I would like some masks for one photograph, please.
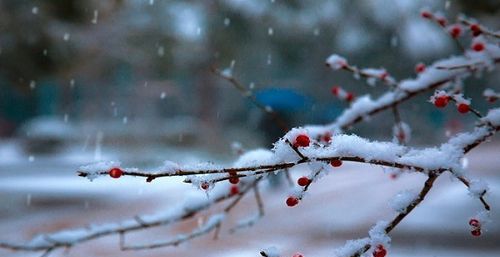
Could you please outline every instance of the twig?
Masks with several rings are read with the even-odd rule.
[[[404,218],[422,202],[432,187],[435,180],[439,177],[440,173],[431,173],[425,183],[418,195],[410,204],[405,207],[404,211],[400,212],[385,228],[384,230],[386,234],[390,233]],[[371,244],[366,244],[365,246],[358,250],[355,254],[351,255],[351,257],[358,257],[360,256],[371,248]]]
[[[239,90],[242,96],[248,99],[257,107],[265,113],[269,114],[276,123],[282,130],[283,132],[287,132],[289,130],[287,122],[275,111],[271,108],[259,102],[251,90],[247,89],[242,83],[232,76],[227,76],[221,71],[213,67],[212,67],[211,71],[215,74],[231,83],[237,90]]]

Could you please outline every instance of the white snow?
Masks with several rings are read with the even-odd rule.
[[[343,247],[339,248],[334,251],[334,256],[337,257],[349,257],[364,247],[365,245],[370,243],[370,239],[368,238],[361,238],[363,239],[351,240],[347,241],[345,245]]]
[[[481,119],[484,122],[488,122],[494,126],[500,126],[500,108],[490,109],[489,111],[485,117]]]
[[[277,247],[273,246],[266,248],[261,251],[261,252],[265,253],[265,256],[268,257],[279,257],[281,256],[280,252]]]
[[[99,172],[107,171],[113,168],[117,168],[121,166],[120,162],[116,161],[101,161],[93,163],[87,165],[79,166],[78,171],[86,172],[87,174],[87,178],[92,181],[93,180],[99,176]]]
[[[337,70],[343,68],[346,64],[347,66],[347,60],[339,55],[334,54],[330,56],[329,56],[326,61],[326,65],[327,63],[332,69]]]
[[[407,206],[409,206],[418,196],[418,191],[412,190],[406,190],[401,192],[400,192],[396,195],[390,200],[389,204],[393,210],[400,213],[404,212]]]
[[[484,193],[488,192],[489,188],[487,183],[484,180],[480,179],[474,179],[470,181],[469,192],[471,196],[478,198],[482,196],[483,196]]]

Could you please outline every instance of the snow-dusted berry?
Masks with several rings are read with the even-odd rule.
[[[300,253],[296,253],[291,257],[305,257]]]
[[[297,181],[297,184],[300,186],[308,186],[306,185],[310,184],[311,180],[307,177],[303,176],[304,177],[300,177]]]
[[[434,105],[439,108],[443,108],[447,105],[449,101],[449,97],[447,96],[438,96],[440,97],[436,97],[434,101]]]
[[[374,251],[373,253],[373,257],[385,257],[387,253],[387,251],[383,245],[378,245]]]
[[[462,28],[459,24],[455,24],[453,25],[449,28],[449,32],[450,34],[453,38],[457,38],[461,36],[462,32]]]
[[[204,190],[208,190],[210,186],[211,185],[207,182],[203,182],[200,184],[200,188]]]
[[[471,220],[470,218],[469,225],[475,227],[480,227],[480,222],[476,219],[472,218]]]
[[[240,179],[239,178],[237,175],[238,174],[234,171],[232,169],[229,173],[229,182],[232,184],[238,184]]]
[[[310,140],[309,136],[304,134],[301,134],[296,137],[294,142],[293,145],[295,147],[305,147],[309,146],[310,142]]]
[[[119,168],[114,168],[110,169],[108,173],[109,173],[109,174],[112,178],[116,178],[116,179],[122,176],[123,175],[123,171]]]
[[[234,195],[239,194],[239,187],[236,185],[232,185],[230,188],[230,195]]]
[[[322,140],[320,141],[329,142],[332,140],[332,133],[328,132],[327,132],[323,134],[320,139]]]
[[[333,160],[329,163],[334,167],[340,167],[342,165],[342,161],[338,159],[334,159],[336,160]]]
[[[480,42],[476,42],[472,44],[472,49],[477,52],[480,52],[484,50],[485,48],[485,47],[484,43]]]
[[[482,33],[481,26],[480,28],[479,24],[471,24],[470,27],[470,29],[474,37],[478,36]]]
[[[433,18],[433,14],[430,12],[425,10],[420,13],[421,15],[421,17],[428,19],[429,19]]]
[[[471,231],[471,234],[476,237],[482,236],[481,235],[481,229],[477,228],[479,229],[475,229]]]
[[[381,80],[383,80],[387,79],[388,76],[389,78],[389,73],[387,71],[383,71],[379,76]]]
[[[293,196],[289,196],[286,200],[286,202],[287,206],[292,207],[298,204],[299,200],[298,198]]]
[[[233,184],[238,184],[240,180],[239,177],[235,176],[234,177],[230,177],[229,180],[230,183]]]
[[[418,63],[415,67],[416,74],[417,73],[423,73],[421,72],[425,71],[426,67],[425,64],[421,63]]]
[[[460,103],[457,107],[458,112],[462,113],[463,114],[467,113],[468,111],[469,113],[470,108],[468,104],[462,103]]]
[[[436,20],[440,26],[445,27],[447,23],[447,21],[445,17],[437,17]]]

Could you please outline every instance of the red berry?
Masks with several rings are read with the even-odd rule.
[[[116,179],[122,176],[123,175],[123,171],[119,168],[111,168],[113,169],[109,170],[109,174],[111,177]]]
[[[462,30],[460,26],[456,24],[452,26],[449,31],[450,35],[454,38],[458,38],[461,34]]]
[[[235,185],[232,185],[230,188],[230,195],[234,195],[239,194],[239,187]]]
[[[471,24],[470,26],[470,30],[471,30],[474,37],[479,36],[482,32],[482,31],[479,25],[477,24]]]
[[[473,50],[479,52],[484,50],[485,48],[485,47],[484,43],[480,42],[477,42],[473,44],[472,47]]]
[[[491,103],[494,103],[497,99],[497,97],[487,97],[487,101]]]
[[[329,163],[334,167],[340,167],[342,165],[342,161],[338,159],[334,159],[336,160],[333,160]]]
[[[354,99],[354,95],[352,93],[348,92],[346,96],[346,100],[349,102],[353,100]]]
[[[445,27],[447,23],[447,22],[446,18],[442,17],[440,17],[436,19],[438,20],[437,21],[440,26]]]
[[[296,253],[291,257],[305,257],[300,253]]]
[[[240,177],[235,176],[237,177],[231,177],[229,178],[229,182],[232,184],[238,184],[240,179],[238,178]]]
[[[200,187],[204,190],[208,190],[210,186],[211,185],[207,182],[202,182],[200,185]]]
[[[295,147],[305,147],[309,146],[310,142],[310,140],[308,136],[304,134],[301,134],[297,136],[293,145]]]
[[[302,177],[300,177],[297,181],[298,185],[301,186],[308,186],[306,185],[310,184],[311,180],[308,178],[304,176]]]
[[[324,133],[321,137],[321,140],[325,142],[330,142],[332,138],[332,134],[329,132]]]
[[[449,98],[448,96],[440,96],[436,98],[434,102],[434,105],[439,108],[443,108],[444,107],[448,104]]]
[[[422,17],[425,18],[429,19],[433,17],[432,13],[431,13],[427,11],[422,11],[421,14]]]
[[[383,80],[385,80],[389,75],[390,74],[386,71],[385,71],[380,75],[380,79]]]
[[[297,197],[291,196],[287,198],[286,202],[287,206],[292,207],[298,204],[299,200]]]
[[[480,222],[476,219],[470,219],[469,224],[470,225],[474,227],[478,227],[480,226]]]
[[[460,104],[459,104],[457,108],[458,112],[462,113],[463,114],[467,113],[467,111],[468,113],[470,109],[469,105],[462,103]]]
[[[417,73],[423,73],[421,72],[425,71],[426,67],[425,64],[421,63],[418,63],[415,67],[416,74]]]
[[[338,96],[340,89],[340,87],[338,86],[333,86],[331,90],[332,94],[336,96]]]
[[[403,141],[405,140],[406,136],[404,132],[403,131],[399,131],[397,134],[397,136],[398,140],[402,142]]]
[[[471,234],[476,237],[477,237],[481,235],[481,229],[478,228],[473,230],[472,229]]]
[[[387,253],[387,252],[383,245],[378,245],[376,249],[375,249],[373,253],[373,257],[385,257]]]

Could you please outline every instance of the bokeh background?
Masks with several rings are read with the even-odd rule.
[[[337,84],[358,95],[369,93],[376,96],[388,89],[383,84],[372,87],[342,71],[333,72],[325,67],[324,61],[331,53],[338,53],[359,67],[384,67],[397,79],[415,77],[414,67],[417,62],[430,63],[437,59],[460,54],[460,49],[438,26],[420,18],[419,12],[423,6],[442,12],[451,20],[462,13],[476,18],[492,29],[500,28],[500,2],[493,0],[472,1],[306,0],[301,1],[265,0],[218,0],[200,1],[154,0],[60,1],[0,0],[0,227],[4,232],[0,239],[26,239],[35,234],[93,222],[110,221],[167,207],[174,198],[167,192],[180,194],[193,189],[174,181],[164,181],[150,187],[136,180],[89,182],[73,175],[78,166],[92,161],[118,159],[128,166],[153,167],[167,159],[185,163],[208,161],[227,163],[236,158],[231,146],[240,145],[245,149],[268,147],[281,134],[261,111],[246,100],[228,83],[211,73],[211,67],[225,68],[234,63],[233,75],[256,92],[259,100],[274,107],[293,126],[304,124],[325,124],[335,119],[347,105],[330,94],[330,87]],[[285,247],[297,245],[314,254],[329,253],[345,239],[362,236],[378,217],[388,213],[384,198],[394,194],[397,187],[386,190],[393,183],[382,172],[358,182],[360,166],[346,167],[353,175],[344,175],[352,187],[345,196],[334,186],[338,178],[329,178],[315,195],[343,196],[345,212],[332,213],[333,220],[342,222],[341,216],[349,212],[352,199],[367,199],[373,194],[369,185],[376,184],[381,198],[351,211],[366,214],[352,217],[352,227],[336,230],[338,223],[327,217],[311,219],[315,225],[301,229],[305,236],[286,241]],[[462,221],[441,227],[432,222],[426,235],[419,223],[400,235],[407,242],[398,254],[415,255],[422,246],[433,248],[432,256],[473,256],[477,249],[485,250],[481,256],[498,256],[499,225],[485,241],[471,243]],[[411,146],[437,145],[449,136],[473,127],[474,117],[458,115],[452,108],[438,110],[426,102],[429,95],[424,95],[402,105],[401,116],[413,129]],[[274,221],[270,218],[254,231],[247,231],[247,240],[231,241],[243,256],[254,256],[258,247],[265,247],[267,242],[290,235],[291,231],[279,227],[272,233],[264,229]],[[485,88],[499,89],[500,73],[494,72],[481,77],[467,78],[465,92],[479,110],[484,112],[496,104],[487,103],[481,96]],[[498,143],[495,141],[470,160],[472,167],[498,184]],[[350,131],[373,139],[390,140],[393,117],[388,113],[376,116],[370,122],[356,126]],[[206,247],[213,250],[210,254],[223,256],[217,249],[224,249],[228,256],[236,256],[237,251],[221,242],[206,240],[191,247],[147,253],[136,256],[175,255],[194,256]],[[459,212],[465,220],[477,207],[455,183],[449,183],[458,193],[435,203],[432,210],[445,208],[459,194],[466,202],[444,216],[446,221]],[[114,239],[96,243],[99,247],[86,247],[70,252],[69,256],[124,256],[115,245],[109,250],[103,244],[114,244]],[[276,207],[275,216],[288,215],[281,207],[282,195],[275,192],[269,197]],[[453,243],[440,248],[432,244],[433,232]],[[431,210],[415,216],[420,220],[437,219]],[[410,186],[422,179],[410,177],[399,186]],[[0,249],[0,256],[27,256]],[[160,207],[151,198],[159,195],[165,198]],[[473,249],[469,255],[459,255],[465,245]],[[411,240],[423,237],[432,238],[412,245]],[[302,209],[297,217],[307,217],[308,210]],[[452,238],[443,229],[455,231]],[[327,219],[328,226],[321,226],[323,219]],[[257,238],[268,232],[270,237]]]

